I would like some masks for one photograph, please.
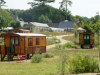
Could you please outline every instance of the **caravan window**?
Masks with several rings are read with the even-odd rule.
[[[18,38],[15,38],[15,44],[18,44]]]
[[[39,45],[39,38],[36,38],[36,45]]]
[[[86,35],[84,35],[84,39],[86,39]]]
[[[32,46],[33,44],[33,38],[28,38],[28,46]]]

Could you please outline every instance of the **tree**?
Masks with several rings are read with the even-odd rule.
[[[38,18],[39,22],[44,23],[51,23],[52,21],[47,17],[49,16],[42,15]]]
[[[27,3],[32,5],[30,6],[33,7],[38,5],[42,5],[43,7],[46,3],[50,3],[56,1],[54,0],[35,0],[32,2]]]
[[[7,3],[3,0],[0,0],[0,6],[4,6],[4,4]]]
[[[76,39],[78,35],[77,28],[78,30],[78,27],[75,23],[74,25],[74,30],[75,42],[76,44]]]
[[[10,23],[12,20],[11,16],[10,18],[10,14],[7,10],[3,9],[0,9],[0,29],[2,27],[6,27],[10,25]]]
[[[71,6],[72,5],[72,1],[70,0],[63,0],[63,1],[59,3],[61,4],[60,8],[64,8],[65,6],[66,10],[66,21],[67,19],[67,8],[69,4]]]
[[[21,28],[21,25],[19,21],[13,22],[15,21],[11,22],[11,24],[10,24],[14,29]]]
[[[21,18],[19,18],[20,21],[25,21]]]

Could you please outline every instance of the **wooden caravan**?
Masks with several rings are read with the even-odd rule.
[[[29,30],[21,29],[15,29],[11,31],[14,33],[30,33],[30,31]]]
[[[0,37],[3,37],[4,39],[4,45],[0,46],[1,60],[2,61],[3,61],[6,55],[10,54],[10,60],[12,60],[14,56],[16,56],[18,54],[24,55],[28,55],[29,57],[30,54],[34,54],[37,50],[39,53],[45,53],[46,51],[46,36],[42,34],[38,34],[28,33],[5,33],[7,34],[2,34]],[[10,47],[10,43],[12,40],[13,47],[13,51],[11,51]]]
[[[85,33],[79,33],[79,41],[81,48],[84,48],[85,46],[89,46],[89,48],[93,48],[94,42],[94,33],[89,33],[83,32]]]

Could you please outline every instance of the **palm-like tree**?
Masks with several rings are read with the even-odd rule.
[[[61,0],[63,1],[59,3],[61,4],[60,8],[66,7],[66,21],[67,19],[67,9],[68,5],[71,6],[72,5],[72,1],[70,0]]]

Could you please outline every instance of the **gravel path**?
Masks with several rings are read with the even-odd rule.
[[[55,37],[61,41],[60,45],[64,44],[68,42],[71,42],[63,39],[62,38],[62,37],[67,36],[73,36],[73,34],[69,35],[65,35],[57,36]],[[46,49],[49,49],[56,46],[56,44],[52,44],[54,45],[50,45],[46,46]]]

